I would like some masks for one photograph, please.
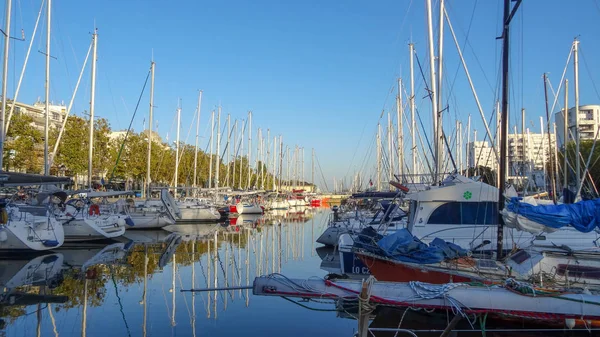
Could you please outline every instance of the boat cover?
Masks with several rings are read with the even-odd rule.
[[[534,205],[522,201],[521,198],[514,197],[505,206],[506,210],[524,217],[529,220],[550,228],[555,229],[561,228],[569,225],[581,232],[587,233],[595,229],[600,230],[600,199],[584,200],[572,204],[544,205]]]
[[[437,263],[449,259],[453,259],[469,255],[468,251],[455,244],[436,238],[428,245],[424,243],[415,237],[406,229],[402,229],[381,238],[376,245],[382,250],[387,257],[404,262],[426,264]]]

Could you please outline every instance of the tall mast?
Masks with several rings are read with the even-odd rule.
[[[440,156],[440,138],[441,134],[439,133],[440,129],[438,117],[438,103],[436,85],[437,80],[435,72],[435,60],[434,47],[432,15],[432,7],[431,0],[426,0],[427,15],[428,33],[429,64],[430,72],[430,88],[433,122],[434,148],[434,157],[435,167],[433,177],[433,183],[437,184],[439,180],[439,176],[441,173],[441,168],[442,162]]]
[[[381,191],[381,158],[382,154],[381,143],[381,126],[378,122],[377,129],[377,175],[376,179],[377,185],[377,191]]]
[[[250,110],[248,113],[248,120],[249,124],[248,133],[248,170],[247,189],[250,189],[251,179],[251,155],[252,149],[251,145],[252,127],[252,113]]]
[[[497,228],[497,258],[502,260],[503,254],[503,230],[504,222],[500,212],[504,207],[504,195],[506,176],[507,142],[508,128],[509,80],[509,29],[510,21],[522,1],[518,0],[511,13],[510,4],[510,0],[504,0],[503,27],[503,32],[502,37],[503,41],[502,56],[502,102],[500,148],[500,179],[498,199],[498,212],[499,222]]]
[[[260,183],[261,175],[260,177],[261,172],[262,162],[259,168],[259,163],[262,158],[262,153],[261,155],[262,150],[261,145],[262,132],[261,128],[257,128],[257,150],[255,162],[256,172],[256,179],[255,184],[259,189],[260,187]]]
[[[395,154],[393,148],[393,143],[392,139],[393,135],[393,127],[391,121],[391,113],[388,112],[388,119],[387,134],[388,146],[389,168],[389,172],[388,176],[389,176],[388,180],[394,180],[394,162],[393,158]],[[389,185],[390,190],[391,189],[392,185]]]
[[[268,142],[270,139],[270,129],[267,129],[266,148],[266,164],[265,166],[267,170],[266,174],[268,178],[268,172],[270,156],[270,148]],[[265,188],[264,185],[264,173],[263,176],[263,188]],[[268,180],[267,183],[268,185]]]
[[[193,182],[193,195],[197,195],[197,169],[198,149],[199,135],[199,131],[201,112],[201,107],[202,95],[203,91],[199,90],[198,96],[197,113],[195,143],[194,159]]]
[[[411,126],[411,146],[412,168],[412,175],[418,175],[417,169],[416,136],[415,108],[415,97],[414,74],[414,46],[411,42],[409,45],[410,59],[410,85],[411,89],[410,102]]]
[[[228,134],[227,145],[227,153],[226,157],[227,165],[226,179],[227,179],[226,183],[228,186],[232,186],[230,183],[230,178],[231,180],[230,173],[230,172],[231,150],[230,152],[231,144],[231,134],[232,132],[230,120],[230,115],[228,112],[227,119],[227,128],[229,135]]]
[[[568,102],[568,83],[569,83],[568,79],[565,79],[564,100],[564,113],[563,117],[564,121],[563,126],[563,130],[564,134],[563,138],[564,148],[564,154],[563,173],[564,175],[563,188],[568,188],[568,172],[569,174],[568,165],[568,154],[567,147],[569,136],[569,127],[570,121],[569,123]]]
[[[151,180],[151,155],[152,147],[153,113],[154,90],[155,68],[155,63],[152,59],[150,68],[151,76],[150,96],[149,107],[149,124],[147,137],[148,141],[147,159],[146,176],[146,184],[145,189],[146,197],[148,200],[151,196],[150,186]],[[194,185],[196,181],[195,176],[196,170],[194,168]],[[197,143],[197,136],[196,141]]]
[[[216,111],[212,110],[211,115],[211,134],[209,142],[209,148],[210,146],[209,153],[209,171],[208,188],[211,189],[212,187],[212,181],[213,161],[213,148],[214,128],[214,124],[215,112]]]
[[[237,143],[237,139],[238,135],[237,134],[238,130],[237,123],[237,118],[234,123],[234,138],[233,157],[232,178],[232,182],[231,189],[235,188],[236,176],[236,169],[237,151],[238,147]],[[241,179],[241,174],[240,176],[240,181]]]
[[[397,132],[398,162],[398,169],[399,179],[402,183],[403,180],[404,162],[404,148],[403,125],[403,119],[404,113],[403,113],[402,90],[402,79],[399,78],[398,81],[397,110],[397,118],[398,128]]]
[[[304,156],[304,147],[302,147],[302,184],[303,188],[305,184],[305,173]]]
[[[316,190],[315,185],[314,174],[315,168],[314,164],[315,160],[315,152],[314,148],[312,148],[312,152],[311,167],[312,165],[311,174],[311,182],[313,186],[313,192],[317,191]]]
[[[272,188],[275,192],[276,188],[276,172],[277,152],[277,138],[276,136],[272,139],[274,139],[273,144],[273,154],[272,173]]]
[[[469,149],[470,145],[471,127],[471,115],[468,116],[467,129],[467,142],[465,152],[466,150],[466,158],[465,162],[466,166],[466,172],[465,176],[468,177],[470,176],[469,170],[470,166],[470,153]]]
[[[555,182],[553,171],[553,161],[551,152],[552,148],[551,136],[550,125],[550,113],[548,104],[547,81],[547,76],[544,72],[544,90],[546,105],[547,130],[548,132],[548,158],[550,158],[550,175],[552,190],[552,198],[555,204],[556,202],[556,192],[557,188]],[[546,152],[544,149],[543,154],[544,162],[545,164]],[[543,168],[545,169],[546,164]],[[541,146],[544,148],[546,146]],[[543,129],[543,122],[542,127]],[[543,145],[543,138],[542,143]],[[558,172],[555,173],[558,174]]]
[[[283,137],[284,136],[280,135],[280,148],[279,146],[280,151],[279,160],[280,160],[279,167],[279,182],[277,191],[278,193],[281,189],[282,180],[283,170]]]
[[[0,169],[3,169],[3,154],[6,130],[4,121],[6,116],[7,94],[8,65],[9,57],[10,36],[11,20],[11,7],[12,1],[8,0],[6,2],[6,24],[5,28],[4,51],[3,65],[2,86],[2,105],[0,115]],[[45,171],[48,162],[47,151],[47,142],[46,140],[45,155]],[[47,133],[46,138],[47,140]]]
[[[215,181],[216,193],[218,193],[219,186],[220,166],[220,150],[221,128],[220,124],[221,112],[221,107],[219,104],[218,110],[217,125],[216,154],[215,176]]]
[[[498,149],[500,145],[500,135],[501,123],[500,108],[499,103],[500,102],[496,101],[496,110],[495,108],[496,116],[496,144],[492,144],[492,146],[495,146],[497,150]],[[500,180],[500,174],[499,176],[500,168],[499,170],[500,161],[496,160],[495,167],[496,165],[496,170],[497,174],[496,179],[496,186],[499,186]],[[489,161],[489,157],[488,155],[488,159]]]
[[[45,89],[45,114],[44,137],[44,174],[47,175],[49,174],[49,159],[48,152],[49,130],[49,120],[50,98],[50,48],[51,26],[51,5],[52,1],[48,0],[47,5],[47,24],[46,47],[46,66]],[[90,187],[91,185],[91,177],[88,177]],[[93,60],[93,65],[95,62],[95,51],[94,53]],[[7,34],[6,39],[11,39]],[[94,66],[91,67],[95,70]]]
[[[576,38],[573,43],[574,67],[574,84],[575,106],[575,140],[576,150],[575,148],[576,176],[575,189],[579,195],[579,186],[581,182],[581,175],[580,177],[581,170],[580,163],[581,161],[579,157],[580,151],[580,143],[579,120],[579,67],[578,48],[579,42]],[[576,195],[576,199],[580,196]]]
[[[463,147],[462,128],[462,122],[459,121],[458,126],[458,136],[457,140],[458,146],[458,154],[459,160],[458,158],[459,165],[458,170],[459,168],[459,174],[462,174],[463,168]]]
[[[442,97],[443,71],[443,57],[444,17],[444,0],[440,0],[439,7],[439,21],[438,52],[438,60],[437,75],[438,79],[437,88],[437,92],[438,106],[439,110],[442,110]],[[439,128],[441,131],[441,116],[440,114],[438,123],[440,123]],[[441,134],[438,134],[438,138],[442,138]],[[439,141],[442,142],[442,140]]]
[[[240,155],[240,159],[239,180],[239,184],[238,188],[241,189],[242,187],[243,167],[243,162],[242,158],[244,158]],[[240,152],[241,153],[243,151],[244,139],[244,133],[246,126],[246,124],[245,123],[242,127],[241,131],[240,140],[240,148],[238,152]],[[244,120],[241,121],[244,122]]]
[[[174,196],[176,199],[177,195],[178,181],[179,157],[180,135],[180,122],[181,110],[181,106],[180,102],[179,102],[177,110],[177,120],[176,141],[176,154],[175,169],[174,188],[175,186],[174,192]]]
[[[521,139],[522,151],[523,155],[522,160],[520,164],[521,175],[524,176],[526,175],[526,171],[525,167],[526,163],[526,158],[525,153],[527,146],[525,138],[526,133],[525,126],[525,110],[523,107],[521,110]]]
[[[92,175],[93,169],[92,164],[94,141],[94,122],[95,100],[96,67],[97,59],[97,28],[92,36],[93,44],[92,58],[91,71],[91,83],[90,106],[89,138],[88,167],[88,188],[92,190]],[[48,129],[47,131],[48,123],[48,115],[49,111],[47,108],[46,113],[46,143],[47,145]],[[46,161],[46,174],[49,174],[49,163],[50,162]],[[45,147],[45,152],[47,157],[48,148]],[[45,104],[48,106],[48,99]]]

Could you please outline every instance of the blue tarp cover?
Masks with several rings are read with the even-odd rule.
[[[521,215],[530,220],[549,227],[556,228],[561,228],[569,225],[581,232],[588,233],[596,228],[600,229],[600,199],[586,200],[571,204],[547,205],[533,205],[526,203],[520,202],[520,198],[514,196],[506,205],[506,209],[511,212]]]
[[[377,242],[378,247],[389,257],[400,261],[414,263],[426,264],[437,263],[447,259],[452,259],[468,255],[468,251],[455,244],[436,238],[428,245],[422,242],[405,229],[402,229],[384,237]]]

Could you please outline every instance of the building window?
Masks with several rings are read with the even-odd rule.
[[[497,202],[447,202],[434,210],[428,220],[428,224],[452,224],[459,225],[463,224],[468,225],[477,225],[479,224],[486,225],[498,224],[498,219]]]
[[[59,121],[60,121],[60,114],[58,113],[53,113],[52,116],[53,119]]]

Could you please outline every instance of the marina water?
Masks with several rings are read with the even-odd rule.
[[[292,278],[322,277],[328,272],[318,269],[322,259],[317,255],[315,240],[327,224],[328,209],[307,209],[297,213],[282,212],[248,219],[240,217],[230,224],[189,224],[176,226],[182,233],[177,240],[168,231],[128,231],[122,243],[126,250],[113,255],[106,253],[104,262],[90,266],[84,265],[103,249],[115,242],[72,245],[55,251],[56,255],[63,255],[63,263],[59,275],[50,276],[45,284],[25,285],[19,288],[21,293],[63,297],[63,303],[45,303],[45,299],[25,305],[7,305],[2,308],[3,334],[7,336],[205,336],[260,335],[313,335],[350,336],[356,331],[356,321],[339,317],[332,304],[306,303],[311,310],[281,298],[252,296],[252,290],[185,292],[181,290],[244,286],[251,285],[255,276],[273,273],[281,273]],[[28,273],[36,273],[36,266],[32,266]],[[12,263],[12,256],[2,262]]]

